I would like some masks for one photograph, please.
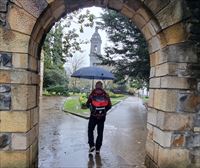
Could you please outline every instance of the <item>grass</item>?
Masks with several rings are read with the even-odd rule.
[[[67,98],[67,99],[64,104],[64,110],[70,112],[78,113],[82,114],[86,113],[85,114],[90,112],[89,109],[81,109],[81,107],[79,102],[79,98],[78,96],[75,96],[71,97]],[[127,97],[125,96],[117,98],[111,98],[112,105],[114,105],[121,101],[122,100],[123,100]]]

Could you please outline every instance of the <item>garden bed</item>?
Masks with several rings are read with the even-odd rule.
[[[87,107],[87,109],[82,109],[79,101],[79,96],[70,96],[72,97],[68,97],[64,104],[63,110],[68,113],[70,113],[84,118],[88,119],[90,115],[90,111]],[[111,98],[112,106],[113,106],[125,99],[128,96],[119,96],[121,97]]]

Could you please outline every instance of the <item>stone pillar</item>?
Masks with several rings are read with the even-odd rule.
[[[30,35],[36,20],[36,18],[25,10],[16,1],[16,5],[14,2],[10,4],[6,2],[3,6],[10,12],[4,11],[5,20],[2,20],[0,27],[0,167],[37,167],[38,147],[38,134],[39,126],[38,128],[39,108],[39,83],[40,81],[38,73],[38,60],[37,55],[31,55],[29,48]],[[0,4],[0,13],[1,11],[2,4]]]
[[[198,122],[200,97],[197,88],[197,79],[193,77],[190,71],[190,66],[194,64],[198,64],[198,58],[195,46],[190,42],[186,40],[187,32],[184,31],[182,23],[177,23],[164,30],[164,32],[166,39],[166,45],[161,50],[151,53],[151,65],[150,88],[150,96],[148,117],[147,124],[148,133],[147,138],[146,149],[147,153],[146,162],[147,167],[171,168],[172,167],[180,168],[193,167],[195,168],[200,166],[199,159],[200,135]]]
[[[36,72],[28,71],[25,69],[29,67],[28,62],[32,62],[28,58],[28,54],[0,52],[1,63],[0,80],[0,119],[0,162],[2,167],[29,167],[32,163],[36,163],[35,159],[37,155],[38,131],[38,121],[39,111],[38,107],[37,94],[39,81],[39,77]]]

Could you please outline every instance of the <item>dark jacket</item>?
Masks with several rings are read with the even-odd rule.
[[[109,96],[103,89],[99,88],[95,89],[94,89],[89,96],[86,104],[89,109],[90,107],[91,111],[92,113],[92,111],[91,105],[93,96],[100,95],[101,95],[105,96],[108,100],[108,105],[106,107],[106,111],[108,111],[112,106],[111,101]]]

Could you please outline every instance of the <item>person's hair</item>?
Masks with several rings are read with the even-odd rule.
[[[95,87],[98,88],[103,88],[103,83],[100,81],[96,82],[96,83]]]

